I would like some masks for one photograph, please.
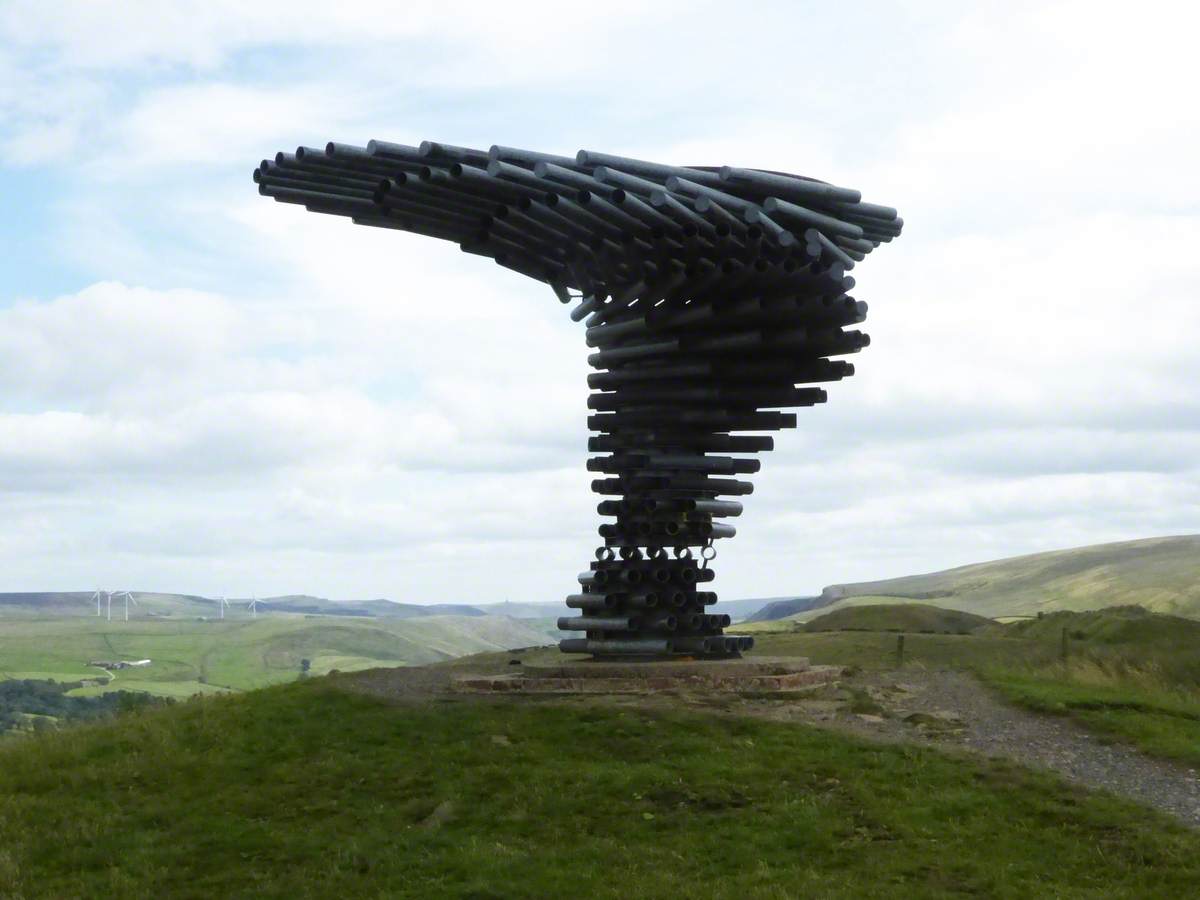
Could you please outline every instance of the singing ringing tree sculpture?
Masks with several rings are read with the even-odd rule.
[[[862,202],[859,192],[801,176],[755,169],[671,166],[586,151],[569,158],[496,145],[487,152],[426,141],[416,147],[371,140],[365,148],[329,143],[323,150],[304,147],[262,162],[253,175],[262,194],[369,225],[441,238],[548,285],[585,327],[594,374],[589,376],[589,447],[599,514],[615,520],[598,528],[603,544],[566,603],[580,614],[558,620],[560,629],[585,635],[561,641],[563,651],[605,655],[730,657],[752,646],[752,638],[724,636],[729,617],[705,613],[717,596],[706,588],[713,578],[714,541],[736,533],[726,520],[742,514],[739,497],[753,491],[745,476],[759,470],[757,453],[773,449],[771,432],[796,426],[794,409],[826,401],[821,384],[852,375],[853,365],[835,358],[859,351],[870,339],[851,327],[865,320],[866,304],[847,296],[855,281],[847,272],[875,247],[901,234],[902,221],[892,208]]]

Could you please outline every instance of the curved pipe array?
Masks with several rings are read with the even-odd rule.
[[[318,212],[346,216],[356,223],[438,237],[550,286],[576,321],[584,321],[594,374],[589,376],[589,448],[599,513],[616,521],[599,526],[603,544],[566,603],[580,614],[559,619],[559,629],[586,634],[560,641],[562,651],[608,655],[730,656],[750,647],[753,639],[723,635],[729,617],[705,613],[717,595],[701,588],[712,580],[713,541],[736,534],[726,520],[743,512],[737,497],[753,492],[751,482],[734,477],[759,471],[755,454],[774,448],[769,432],[796,426],[795,414],[781,411],[825,402],[826,392],[816,385],[850,376],[855,368],[836,357],[859,351],[870,339],[851,327],[865,320],[866,304],[847,296],[855,281],[847,272],[870,251],[900,234],[903,222],[891,208],[863,202],[858,191],[787,173],[728,167],[677,167],[583,150],[572,158],[501,146],[486,151],[427,141],[416,147],[373,140],[364,148],[329,142],[323,150],[304,147],[262,162],[253,174],[262,194]]]

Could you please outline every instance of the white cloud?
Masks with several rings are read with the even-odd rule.
[[[253,162],[264,147],[277,145],[299,129],[298,123],[316,121],[332,129],[339,119],[339,109],[346,99],[319,85],[290,86],[265,88],[225,83],[199,83],[166,87],[145,93],[123,121],[119,151],[127,165],[169,164],[176,166],[203,163],[227,165],[232,158]]]
[[[512,598],[562,595],[593,546],[596,497],[587,491],[583,336],[547,291],[446,245],[363,228],[255,198],[247,173],[263,154],[325,139],[523,143],[565,152],[582,145],[687,163],[731,163],[794,170],[862,188],[868,199],[900,206],[907,233],[855,270],[873,341],[852,380],[831,386],[829,407],[802,412],[799,431],[780,435],[717,567],[724,594],[775,594],[1073,543],[1195,530],[1200,510],[1198,364],[1200,183],[1192,159],[1200,128],[1188,91],[1197,80],[1189,8],[1146,3],[1135,19],[1089,3],[887,6],[835,11],[766,3],[717,19],[715,4],[694,12],[480,4],[449,18],[439,6],[314,5],[307,15],[280,14],[278,6],[81,4],[72,11],[15,2],[0,17],[0,150],[13,163],[46,165],[65,185],[56,201],[63,252],[100,282],[66,296],[0,307],[0,554],[12,589],[100,578],[143,586],[216,592],[296,590],[417,600],[493,599],[497,578]]]
[[[14,393],[39,399],[62,398],[81,403],[118,387],[129,388],[168,379],[199,368],[247,343],[243,312],[220,297],[189,290],[153,291],[114,283],[97,283],[76,294],[44,302],[24,301],[0,310],[0,378],[10,399]]]
[[[582,5],[565,5],[547,0],[519,4],[463,3],[450,12],[444,4],[422,0],[410,0],[401,8],[383,1],[301,5],[283,0],[262,0],[254,5],[228,0],[164,4],[141,0],[65,0],[51,8],[34,0],[13,0],[0,13],[0,34],[17,47],[52,48],[74,69],[137,69],[181,65],[203,71],[216,69],[237,52],[252,47],[290,46],[311,50],[323,47],[347,47],[359,51],[410,40],[440,40],[460,51],[461,57],[482,57],[491,64],[486,73],[502,79],[505,72],[543,75],[546,59],[556,57],[565,70],[603,65],[600,60],[564,51],[580,40],[600,42],[613,31],[636,31],[666,18],[673,4],[660,4],[658,11],[647,11],[631,0],[612,0],[601,14]],[[441,61],[442,76],[447,69],[464,71],[465,65],[450,58]]]

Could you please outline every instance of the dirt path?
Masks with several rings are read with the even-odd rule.
[[[1007,705],[970,675],[953,671],[905,670],[901,672],[866,672],[843,680],[840,685],[818,689],[802,699],[745,699],[729,694],[662,694],[647,696],[588,697],[586,701],[674,708],[685,706],[808,724],[874,740],[956,748],[1009,759],[1035,768],[1048,769],[1089,788],[1102,789],[1171,814],[1190,825],[1200,827],[1200,772],[1147,756],[1127,746],[1102,741],[1066,719],[1042,715]],[[454,670],[441,666],[377,670],[343,677],[350,688],[405,702],[426,702],[447,692]]]
[[[1182,765],[1151,758],[1130,747],[1104,741],[1066,719],[1034,713],[1005,704],[969,674],[955,671],[908,671],[865,673],[846,680],[840,689],[770,711],[763,702],[755,712],[884,740],[965,748],[991,756],[1004,757],[1035,768],[1048,769],[1089,788],[1103,789],[1171,814],[1194,826],[1200,826],[1200,773]]]

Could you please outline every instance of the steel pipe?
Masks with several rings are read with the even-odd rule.
[[[603,474],[591,487],[603,497],[596,510],[611,519],[600,526],[601,547],[566,604],[581,614],[560,619],[561,628],[588,634],[561,642],[561,650],[605,656],[728,656],[751,649],[752,638],[723,635],[729,616],[703,612],[718,600],[715,592],[697,589],[714,578],[708,547],[736,533],[724,520],[744,513],[738,498],[754,491],[746,477],[761,467],[754,455],[774,448],[769,432],[796,427],[795,409],[826,401],[826,391],[808,385],[851,377],[855,367],[832,357],[860,351],[870,339],[850,327],[865,319],[867,305],[850,297],[853,265],[901,233],[904,222],[891,207],[862,202],[859,192],[807,178],[755,169],[679,167],[582,150],[575,158],[495,145],[487,152],[427,140],[418,147],[373,140],[365,148],[336,143],[279,154],[256,167],[253,176],[264,196],[363,224],[454,241],[464,251],[546,284],[577,321],[584,321],[591,365],[588,428],[589,470]]]

